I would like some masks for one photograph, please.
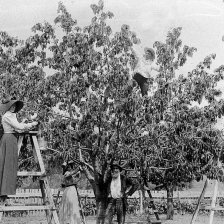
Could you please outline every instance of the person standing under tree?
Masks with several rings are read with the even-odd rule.
[[[16,182],[17,178],[18,160],[18,154],[17,131],[24,131],[30,129],[39,123],[35,121],[30,123],[19,123],[15,114],[20,111],[24,105],[22,101],[16,100],[4,100],[0,105],[0,110],[4,113],[2,117],[2,124],[4,133],[0,141],[0,204],[4,206],[7,196],[8,195],[12,195],[16,194]]]
[[[74,167],[74,162],[72,161],[67,162],[63,163],[62,168],[63,166],[63,173],[64,177],[63,181],[62,186],[64,189],[63,195],[61,201],[59,211],[59,218],[60,224],[81,224],[81,220],[79,199],[77,190],[76,186],[77,182],[77,177],[80,173],[79,167],[78,166],[75,170]]]
[[[112,224],[112,221],[115,214],[117,214],[117,220],[118,224],[124,224],[125,222],[125,218],[127,207],[127,197],[132,195],[138,188],[139,186],[138,182],[120,173],[123,169],[119,164],[118,162],[114,162],[111,166],[111,170],[108,170],[108,174],[106,177],[105,182],[108,182],[108,205],[106,211],[105,224]]]

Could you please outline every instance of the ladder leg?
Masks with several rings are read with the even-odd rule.
[[[42,183],[46,190],[46,195],[50,205],[52,206],[52,209],[51,214],[49,220],[49,224],[51,224],[51,219],[53,218],[55,224],[60,224],[59,221],[58,215],[56,209],[53,199],[52,193],[50,187],[49,188],[49,183],[47,179],[47,177],[43,177],[42,179]]]
[[[208,183],[208,179],[206,179],[203,189],[197,203],[197,205],[192,217],[190,224],[194,224],[196,220],[199,210],[201,201],[204,197]]]
[[[19,156],[20,152],[22,145],[24,137],[23,135],[21,136],[19,136],[18,145],[18,154]]]
[[[39,181],[41,192],[44,205],[49,205],[49,201],[47,199],[44,187],[44,182],[41,178]],[[51,220],[51,216],[49,210],[45,210],[46,215],[47,219],[47,221],[49,224]]]
[[[37,138],[36,136],[32,136],[32,140],[34,145],[34,152],[37,157],[37,161],[38,160],[40,166],[41,172],[45,172],[45,169],[42,157],[40,151],[40,149],[38,143]]]
[[[81,201],[81,197],[80,197],[76,184],[75,186],[77,194],[78,200],[79,205],[80,213],[82,220],[83,224],[86,224],[85,216],[84,213]]]
[[[214,211],[215,206],[216,202],[217,195],[218,189],[218,180],[215,180],[215,185],[212,199],[211,206],[210,216],[209,220],[209,224],[212,224],[213,223]]]
[[[147,190],[147,192],[149,196],[151,205],[157,220],[160,220],[158,212],[154,203],[152,195],[150,190]]]

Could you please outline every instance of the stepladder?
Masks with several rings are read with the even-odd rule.
[[[213,224],[214,215],[215,211],[224,211],[224,207],[219,205],[217,202],[218,196],[218,189],[219,181],[217,180],[213,180],[213,194],[211,200],[211,202],[208,206],[207,202],[206,204],[204,204],[205,198],[205,194],[208,188],[208,185],[210,180],[207,177],[206,179],[202,191],[198,199],[198,201],[194,212],[191,220],[190,224],[197,224],[197,220],[196,220],[200,209],[203,209],[210,210],[209,221],[206,223]]]
[[[0,206],[0,224],[4,214],[4,212],[17,211],[33,211],[44,210],[46,215],[47,221],[48,224],[60,224],[56,208],[54,203],[52,191],[51,191],[48,179],[46,175],[46,172],[42,156],[38,141],[38,131],[28,131],[30,132],[19,133],[18,136],[18,155],[20,156],[22,145],[26,143],[25,138],[26,140],[28,139],[32,147],[31,148],[34,157],[36,162],[39,167],[39,171],[18,171],[17,174],[18,177],[29,177],[29,176],[38,178],[39,180],[39,184],[41,192],[42,201],[42,205],[16,205]]]
[[[151,219],[151,222],[153,224],[161,224],[161,221],[159,217],[159,213],[157,209],[156,208],[155,204],[154,203],[153,197],[150,190],[149,189],[145,190],[147,191],[149,198],[149,200],[148,200],[150,203],[153,210],[153,212],[156,218],[156,220],[152,221]]]

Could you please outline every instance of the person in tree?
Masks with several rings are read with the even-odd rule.
[[[154,71],[159,72],[159,68],[153,63],[155,59],[155,53],[153,49],[151,48],[145,47],[144,49],[144,53],[143,57],[139,57],[135,52],[135,62],[133,66],[134,70],[133,74],[133,78],[138,84],[141,90],[142,97],[143,96],[148,94],[147,93],[149,88],[149,82],[151,77],[152,79],[153,73]]]
[[[64,177],[63,181],[62,186],[64,189],[63,195],[61,201],[59,211],[59,218],[60,224],[81,224],[80,206],[78,194],[76,185],[77,185],[78,178],[80,173],[79,167],[74,168],[74,164],[75,165],[73,161],[68,161],[70,162],[67,162],[62,165],[63,169],[63,173]]]
[[[138,188],[139,186],[138,182],[133,179],[129,178],[125,175],[121,174],[123,169],[116,161],[112,163],[111,168],[108,172],[108,173],[105,177],[105,182],[109,183],[108,186],[108,205],[106,211],[105,220],[105,224],[111,224],[114,216],[116,213],[117,217],[117,220],[118,224],[124,224],[125,222],[125,217],[127,209],[128,204],[127,203],[127,197],[132,195]]]
[[[3,114],[2,119],[2,124],[4,133],[1,139],[0,144],[0,197],[1,205],[4,205],[5,201],[6,201],[7,195],[12,195],[16,194],[16,182],[17,178],[18,158],[18,154],[17,133],[19,132],[31,129],[39,123],[35,121],[28,123],[19,123],[17,119],[16,113],[22,109],[24,105],[22,101],[17,100],[5,99],[0,105],[0,110]]]

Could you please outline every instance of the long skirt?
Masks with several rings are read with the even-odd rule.
[[[5,195],[11,195],[16,194],[16,184],[17,178],[18,158],[18,151],[17,136],[14,134],[9,134],[7,133],[2,136],[0,143],[0,196]]]
[[[59,210],[59,216],[60,224],[81,224],[80,211],[79,203],[78,200],[77,191],[75,186],[70,186],[66,188],[65,188],[61,201],[60,207]]]

